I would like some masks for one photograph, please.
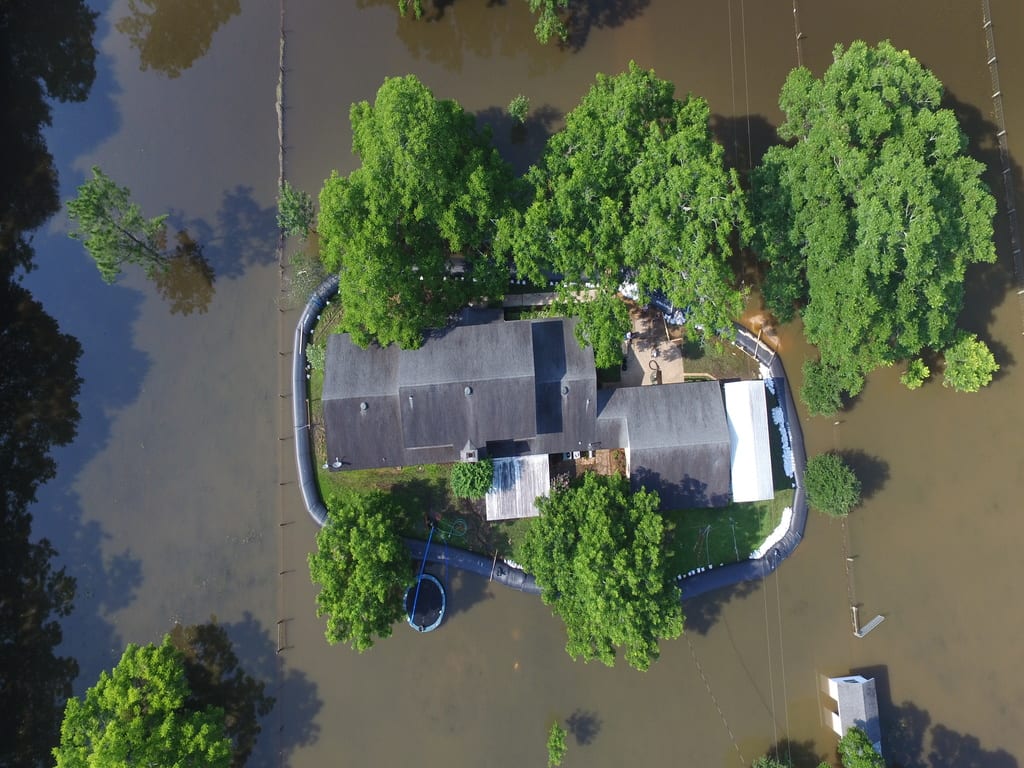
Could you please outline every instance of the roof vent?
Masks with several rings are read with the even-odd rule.
[[[568,385],[563,385],[561,388],[561,392],[562,396],[567,396],[569,392],[569,388]]]
[[[472,387],[467,385],[464,389],[464,394],[468,397],[472,395],[473,391]]]
[[[360,412],[364,412],[368,410],[368,403],[364,401],[360,402],[359,406]]]

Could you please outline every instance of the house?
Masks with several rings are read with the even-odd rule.
[[[717,381],[598,390],[592,349],[581,348],[574,335],[574,319],[503,320],[499,313],[472,313],[456,326],[434,333],[419,350],[401,350],[395,346],[358,348],[345,333],[328,338],[323,394],[327,456],[343,470],[476,460],[480,458],[504,459],[502,474],[514,488],[517,478],[530,478],[530,498],[501,516],[517,516],[531,509],[537,491],[546,492],[544,465],[537,457],[623,447],[632,485],[659,491],[663,508],[721,506],[732,500],[733,447],[722,387]],[[753,383],[762,390],[761,420],[767,431],[762,384]]]
[[[867,679],[860,675],[849,675],[844,677],[828,678],[828,693],[836,707],[836,711],[829,710],[832,728],[841,739],[851,727],[858,727],[865,731],[876,752],[882,755],[881,732],[875,682],[873,678]]]

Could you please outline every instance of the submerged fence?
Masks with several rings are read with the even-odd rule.
[[[996,135],[1001,163],[1001,169],[1014,270],[1021,309],[1022,325],[1022,333],[1024,333],[1024,257],[1022,251],[1012,167],[1008,144],[1001,85],[1000,84],[992,14],[989,0],[982,0],[983,28],[986,40],[987,64],[990,73],[993,110],[997,131]]]

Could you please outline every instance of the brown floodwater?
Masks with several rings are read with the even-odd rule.
[[[808,449],[852,451],[866,476],[867,500],[846,525],[812,516],[803,545],[767,582],[720,592],[687,604],[688,634],[663,646],[661,659],[648,674],[572,662],[564,652],[563,626],[538,599],[452,573],[452,613],[440,631],[422,637],[399,625],[394,636],[363,655],[325,644],[304,562],[316,533],[295,489],[285,372],[295,312],[282,313],[274,231],[278,3],[247,0],[238,12],[227,2],[191,27],[172,14],[159,34],[182,38],[177,57],[162,63],[159,48],[142,49],[114,26],[129,10],[120,0],[105,10],[99,29],[99,76],[88,103],[56,109],[51,141],[67,196],[93,162],[131,189],[146,212],[168,211],[199,245],[215,279],[186,270],[161,292],[133,273],[115,287],[105,286],[77,244],[64,239],[60,221],[36,239],[40,268],[25,281],[84,348],[80,437],[57,455],[60,474],[39,495],[37,530],[51,537],[80,585],[75,614],[65,622],[65,649],[81,661],[80,691],[131,642],[155,641],[177,621],[199,622],[214,614],[228,628],[244,664],[270,681],[277,697],[253,765],[537,765],[544,760],[545,727],[555,718],[573,724],[565,766],[676,765],[739,766],[786,738],[794,757],[833,754],[835,739],[822,723],[819,677],[867,668],[880,677],[886,743],[903,765],[1016,767],[1024,755],[1024,682],[1018,669],[1024,622],[1012,572],[1024,533],[1021,399],[1024,316],[1014,290],[1005,215],[997,220],[1000,264],[971,271],[963,323],[993,345],[1004,368],[993,386],[978,395],[955,395],[934,381],[909,394],[891,369],[872,375],[862,396],[837,420],[805,420]],[[361,0],[355,3],[293,3],[288,7],[286,173],[295,185],[315,192],[330,170],[352,171],[348,104],[372,97],[384,77],[411,72],[492,124],[496,141],[521,170],[599,72],[618,73],[632,59],[709,101],[722,141],[742,164],[761,150],[778,121],[777,90],[798,56],[792,0],[685,2],[681,0],[590,0],[570,51],[536,44],[525,3],[453,0],[435,22],[400,20],[392,0]],[[798,4],[801,59],[820,75],[836,42],[888,39],[909,50],[945,82],[995,186],[1000,180],[980,3],[969,0],[803,2]],[[1024,156],[1023,9],[1011,0],[992,1],[1011,151]],[[518,92],[530,97],[534,118],[516,142],[502,110]],[[800,364],[808,353],[795,326],[781,331],[780,352],[797,386]],[[863,640],[851,635],[850,602],[859,603],[862,621],[881,613],[886,621]]]

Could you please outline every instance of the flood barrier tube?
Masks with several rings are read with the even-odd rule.
[[[710,569],[678,581],[683,600],[745,581],[764,578],[795,550],[802,539],[806,524],[807,508],[803,477],[806,460],[806,450],[795,404],[781,360],[776,353],[757,339],[744,327],[735,322],[736,336],[734,344],[769,370],[783,414],[792,449],[796,487],[789,530],[764,557]],[[296,326],[293,350],[293,413],[298,481],[304,502],[311,517],[321,526],[327,523],[327,510],[320,495],[309,436],[308,388],[306,346],[323,309],[338,292],[338,275],[331,275],[313,292]],[[492,558],[449,546],[429,554],[428,560],[480,575],[516,590],[539,595],[541,590],[533,576],[499,559]],[[428,554],[425,541],[406,537],[405,541],[413,559],[421,559]]]
[[[533,576],[509,565],[503,559],[484,556],[461,549],[450,546],[443,550],[436,548],[427,555],[427,561],[443,564],[482,576],[516,590],[532,594],[540,594],[541,590]],[[405,541],[414,559],[423,558],[426,552],[426,542],[406,537]]]
[[[764,578],[776,569],[783,560],[790,556],[802,540],[806,525],[808,511],[804,481],[804,471],[806,464],[806,452],[802,430],[795,404],[782,362],[775,352],[759,341],[744,327],[736,323],[734,344],[768,370],[784,417],[783,422],[788,431],[794,466],[795,490],[789,529],[770,551],[761,557],[712,568],[679,581],[683,601],[723,588],[747,581]]]
[[[306,346],[322,311],[332,297],[338,293],[339,275],[331,275],[319,285],[308,300],[295,329],[292,358],[292,391],[294,438],[297,466],[298,482],[306,508],[318,525],[323,526],[327,519],[327,510],[320,495],[312,452],[312,442],[309,437],[308,366],[306,355]]]

